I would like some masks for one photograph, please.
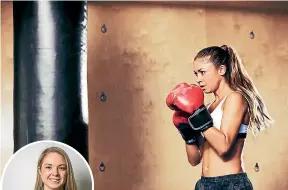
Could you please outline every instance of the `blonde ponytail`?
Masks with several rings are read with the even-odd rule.
[[[230,68],[231,68],[230,73],[227,77],[230,85],[233,89],[241,92],[246,99],[248,103],[248,109],[250,116],[250,120],[249,127],[252,131],[253,136],[256,137],[260,131],[270,127],[275,121],[270,117],[265,104],[257,89],[253,83],[250,77],[244,67],[242,61],[236,52],[232,47],[226,46],[221,47],[228,52],[229,56]]]

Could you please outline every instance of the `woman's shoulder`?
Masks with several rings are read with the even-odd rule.
[[[226,104],[230,104],[235,106],[239,105],[246,106],[247,104],[246,98],[245,97],[242,92],[238,91],[232,91],[226,98],[225,102],[223,103]]]

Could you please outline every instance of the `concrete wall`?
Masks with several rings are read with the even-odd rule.
[[[95,189],[115,190],[113,189],[158,190],[192,189],[200,176],[201,166],[191,167],[187,161],[184,143],[171,122],[172,112],[165,106],[165,99],[168,92],[178,83],[183,81],[196,82],[192,70],[192,59],[201,48],[211,45],[217,45],[228,44],[236,48],[244,61],[245,66],[265,101],[271,115],[276,121],[274,127],[264,132],[256,140],[249,134],[244,154],[246,171],[250,177],[255,189],[267,190],[274,189],[288,189],[288,183],[286,177],[288,173],[288,166],[285,159],[288,155],[288,135],[285,121],[288,102],[287,62],[288,42],[288,17],[287,10],[283,9],[286,5],[269,6],[274,9],[256,8],[246,3],[228,7],[203,4],[164,4],[160,5],[156,3],[113,3],[89,2],[88,11],[88,80],[89,102],[89,144],[90,162],[95,178]],[[12,7],[11,2],[1,2],[1,38],[2,52],[1,121],[1,171],[12,153],[13,143],[12,129],[13,129],[13,33]],[[102,161],[107,168],[102,173],[98,168]],[[108,99],[104,102],[100,100],[101,92],[105,93]],[[107,32],[103,34],[101,30],[102,24],[106,24]],[[254,167],[257,162],[260,168],[259,172],[254,171]],[[252,30],[256,37],[252,40],[249,35]],[[206,101],[212,101],[213,96],[207,96]]]
[[[210,45],[217,45],[228,44],[236,48],[245,62],[245,66],[264,99],[271,114],[276,121],[275,126],[261,134],[256,140],[249,134],[244,154],[246,170],[250,177],[256,189],[262,190],[279,189],[288,189],[287,177],[288,166],[285,160],[288,153],[288,139],[286,123],[288,85],[286,71],[288,67],[287,63],[288,41],[288,15],[279,10],[268,10],[262,9],[243,11],[240,5],[226,8],[199,5],[195,6],[187,4],[159,5],[155,3],[124,3],[118,4],[94,2],[90,4],[88,11],[88,74],[90,133],[90,163],[93,169],[96,189],[174,190],[179,189],[192,189],[201,174],[201,166],[191,167],[187,161],[184,143],[171,122],[172,112],[165,106],[165,99],[168,92],[178,83],[184,81],[195,82],[192,70],[192,59],[200,49]],[[99,98],[102,91],[107,94],[107,102],[102,102]],[[97,169],[102,161],[107,168],[103,173]],[[101,32],[102,23],[107,25],[107,33]],[[259,166],[259,172],[254,171],[254,167],[257,162]],[[252,30],[256,37],[252,40],[249,34]],[[207,95],[206,102],[211,101],[213,97]]]

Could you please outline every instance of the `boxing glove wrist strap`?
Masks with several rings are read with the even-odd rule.
[[[192,129],[191,128],[188,124],[179,124],[178,129],[178,130],[186,144],[193,145],[191,144],[195,144],[197,143],[196,134],[195,136],[195,131]]]
[[[213,126],[213,120],[211,116],[206,107],[207,106],[202,105],[188,118],[188,122],[192,129],[196,131],[200,131],[202,132]]]
[[[186,144],[191,145],[196,145],[197,143],[197,142],[196,138],[195,138],[185,141]]]

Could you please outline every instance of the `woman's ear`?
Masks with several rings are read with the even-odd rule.
[[[226,71],[226,66],[224,65],[220,65],[218,71],[218,72],[221,76],[225,75]]]

